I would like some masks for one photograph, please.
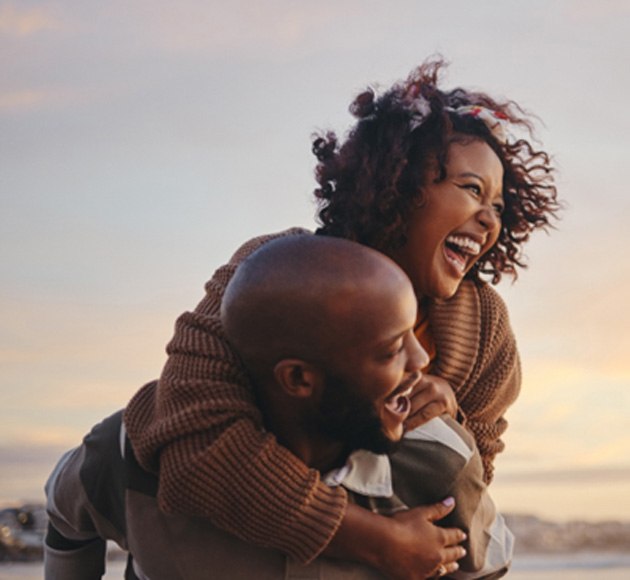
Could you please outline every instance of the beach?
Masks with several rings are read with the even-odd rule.
[[[573,580],[583,580],[596,578],[598,580],[628,580],[630,576],[630,553],[614,553],[608,554],[578,553],[576,554],[548,555],[527,555],[519,556],[514,562],[512,569],[506,577],[512,580],[565,580],[569,578]],[[40,561],[30,563],[14,563],[0,564],[0,580],[41,580],[43,576],[43,566]],[[120,560],[108,562],[105,580],[122,580],[125,562]]]
[[[591,579],[604,580],[628,580],[630,576],[630,521],[549,521],[530,514],[505,514],[506,521],[517,539],[517,544],[513,564],[507,577],[514,580],[557,580],[569,578],[573,580]],[[39,580],[43,578],[43,564],[40,559],[42,543],[47,523],[47,516],[42,504],[35,503],[16,506],[0,511],[0,525],[4,531],[3,539],[7,557],[13,551],[14,562],[0,561],[0,580]],[[123,579],[127,555],[111,542],[108,553],[106,580]],[[23,528],[16,514],[28,515],[31,527]],[[14,548],[20,544],[24,546],[20,552]]]

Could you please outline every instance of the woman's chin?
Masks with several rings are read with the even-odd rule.
[[[463,278],[455,280],[446,280],[434,285],[425,295],[433,299],[440,300],[447,300],[451,298],[455,295],[459,288],[463,279]]]
[[[427,298],[441,300],[446,300],[454,296],[458,290],[465,276],[465,272],[457,271],[451,267],[446,267],[442,264],[433,269],[431,272],[423,276],[418,273],[412,278],[418,299]]]

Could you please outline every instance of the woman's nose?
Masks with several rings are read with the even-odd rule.
[[[493,207],[486,205],[478,212],[477,218],[480,224],[488,231],[492,231],[500,227],[501,221],[500,217],[497,213]]]

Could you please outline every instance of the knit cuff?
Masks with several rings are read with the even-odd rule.
[[[321,482],[308,507],[303,514],[303,525],[306,533],[293,533],[294,541],[287,545],[289,555],[298,562],[307,564],[319,556],[325,550],[340,526],[346,512],[347,504],[347,494],[344,488],[340,487],[331,488]]]

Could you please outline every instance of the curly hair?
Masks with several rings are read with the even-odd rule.
[[[475,265],[467,276],[478,281],[484,274],[495,285],[505,273],[517,278],[517,267],[524,267],[521,248],[535,229],[548,227],[561,207],[554,182],[551,158],[545,151],[535,149],[526,137],[508,141],[499,140],[485,122],[474,116],[456,113],[457,108],[474,105],[484,107],[517,129],[524,129],[531,140],[533,133],[532,124],[522,109],[513,101],[500,102],[483,93],[457,88],[447,92],[438,89],[439,74],[446,63],[440,58],[429,60],[413,71],[406,81],[395,84],[379,98],[371,87],[358,95],[349,110],[358,120],[341,144],[333,131],[315,135],[312,149],[318,160],[315,173],[319,187],[315,190],[318,207],[319,234],[348,238],[387,253],[404,245],[407,239],[407,224],[414,205],[418,203],[429,169],[438,160],[438,183],[446,178],[446,163],[450,145],[454,142],[473,139],[485,141],[498,156],[504,169],[503,188],[505,208],[502,214],[502,228],[497,242]],[[420,123],[413,123],[419,116],[410,104],[419,98],[427,105]]]

